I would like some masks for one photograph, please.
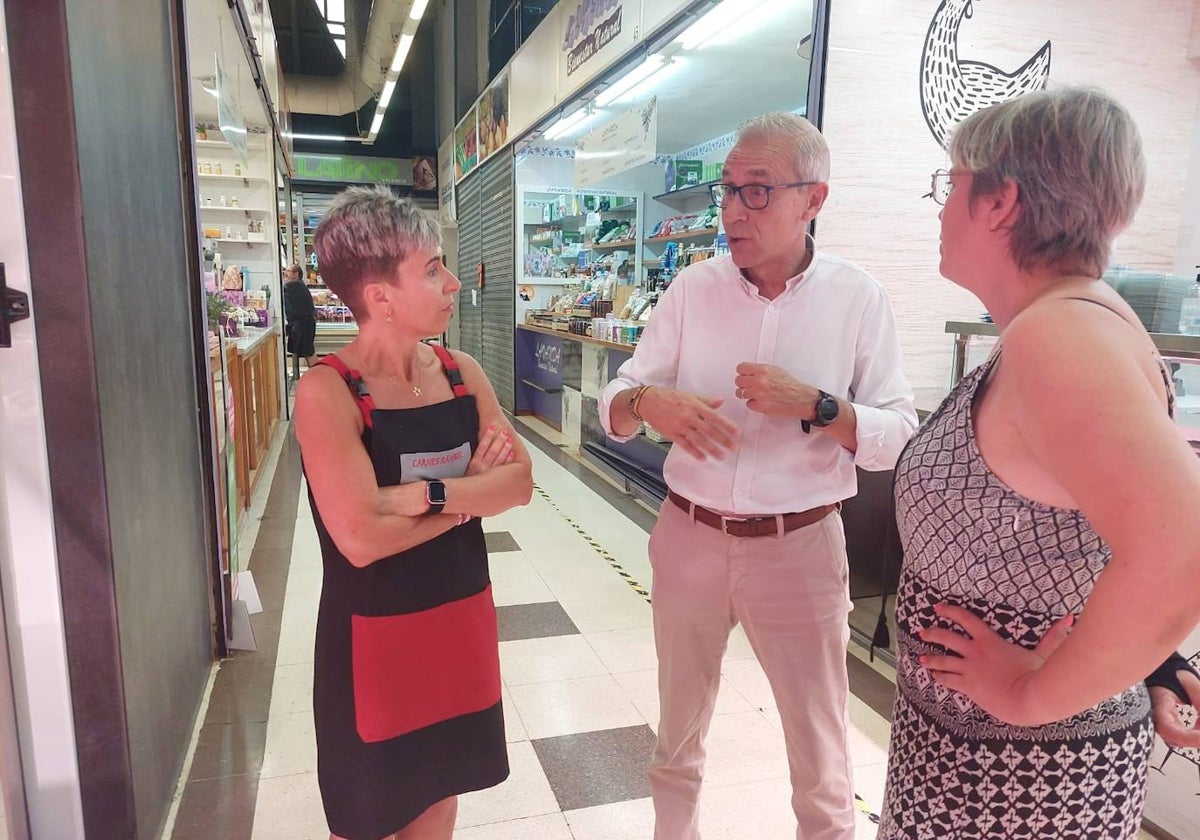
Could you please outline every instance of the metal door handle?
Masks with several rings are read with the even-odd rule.
[[[12,346],[11,339],[11,324],[30,317],[29,302],[27,294],[17,290],[11,290],[7,287],[4,263],[0,263],[0,348],[8,348]]]

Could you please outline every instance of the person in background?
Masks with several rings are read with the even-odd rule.
[[[304,374],[297,388],[294,420],[325,569],[316,630],[313,695],[319,783],[328,824],[335,840],[450,840],[459,794],[500,784],[509,773],[501,696],[497,626],[481,519],[527,503],[533,493],[530,456],[511,429],[479,364],[467,355],[422,341],[445,330],[461,284],[443,265],[439,224],[421,209],[383,189],[349,188],[336,198],[314,234],[325,282],[354,312],[360,329],[354,341]]]
[[[304,281],[300,266],[293,264],[285,270],[285,282],[283,288],[283,304],[286,326],[286,350],[291,355],[304,358],[310,370],[317,362],[315,351],[316,318],[315,308],[310,291]]]
[[[1131,223],[1145,190],[1146,165],[1137,128],[1125,108],[1100,91],[1067,87],[1028,95],[982,110],[963,121],[950,140],[951,169],[934,174],[931,194],[941,205],[941,274],[978,296],[1000,329],[1000,340],[990,359],[964,378],[916,435],[896,466],[896,511],[905,555],[896,607],[898,684],[880,840],[935,837],[980,840],[1132,840],[1139,831],[1154,731],[1145,678],[1200,622],[1200,462],[1174,424],[1172,378],[1131,307],[1100,279],[1116,236]],[[1200,686],[1181,660],[1173,659],[1153,679],[1157,722],[1167,740],[1194,743],[1195,736],[1173,715],[1174,701],[1200,700]],[[1164,694],[1175,677],[1177,698]]]
[[[644,420],[674,442],[663,469],[669,492],[648,545],[653,571],[652,606],[662,712],[649,776],[656,817],[655,840],[697,840],[705,739],[716,703],[722,659],[731,629],[740,622],[771,684],[782,721],[793,789],[792,804],[801,840],[853,840],[855,825],[848,736],[848,562],[839,503],[857,492],[856,469],[889,470],[917,424],[912,392],[904,379],[894,318],[883,287],[860,267],[819,251],[805,229],[821,210],[829,191],[830,152],[818,129],[800,116],[778,112],[743,123],[711,197],[720,208],[731,253],[684,268],[662,297],[634,353],[601,394],[599,415],[610,437],[627,441]]]

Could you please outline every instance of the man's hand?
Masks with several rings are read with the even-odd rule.
[[[651,387],[643,393],[639,406],[639,413],[646,422],[694,457],[703,460],[710,456],[721,460],[736,444],[739,437],[738,428],[715,410],[724,402],[722,398],[705,398],[672,388]]]
[[[745,401],[749,409],[762,414],[788,417],[809,421],[814,419],[819,390],[797,380],[781,368],[775,366],[745,362],[737,365],[735,382],[737,398]]]
[[[515,457],[511,438],[508,429],[498,429],[494,426],[490,426],[480,434],[479,442],[466,470],[466,476],[473,476],[486,472],[495,466],[511,463]]]
[[[1180,709],[1179,700],[1170,689],[1154,686],[1149,689],[1152,705],[1153,722],[1157,733],[1169,747],[1177,749],[1189,747],[1200,749],[1200,714],[1190,726],[1185,725]],[[1189,671],[1178,671],[1177,675],[1188,697],[1190,705],[1200,710],[1200,680]]]

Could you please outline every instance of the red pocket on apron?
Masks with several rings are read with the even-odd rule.
[[[352,616],[352,670],[357,733],[365,743],[382,742],[455,717],[488,709],[500,700],[501,683],[499,670],[497,622],[490,585],[479,594],[416,613],[388,616]]]

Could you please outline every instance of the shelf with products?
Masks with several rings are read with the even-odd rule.
[[[719,231],[715,228],[705,228],[697,230],[687,230],[677,234],[669,234],[665,236],[661,236],[647,237],[643,242],[647,245],[654,245],[703,238],[715,238]]]
[[[602,265],[611,254],[624,250],[632,253],[622,261],[621,270],[635,276],[637,269],[628,266],[639,262],[638,235],[641,231],[640,220],[641,197],[598,191],[528,187],[519,190],[517,238],[518,267],[523,283],[534,285],[567,285],[592,279],[597,274],[616,273],[610,265]]]
[[[624,239],[606,243],[597,243],[591,246],[593,250],[602,251],[634,248],[637,244],[637,239]]]
[[[266,209],[254,207],[244,207],[236,205],[227,205],[223,206],[205,203],[200,206],[201,213],[239,212],[248,215],[269,215],[272,211]]]
[[[268,183],[268,179],[264,177],[245,174],[221,173],[221,174],[202,172],[196,176],[202,181],[241,181],[247,184],[263,184]]]
[[[711,203],[710,187],[721,182],[717,179],[681,188],[654,196],[653,200],[667,204],[690,203],[702,199]]]

